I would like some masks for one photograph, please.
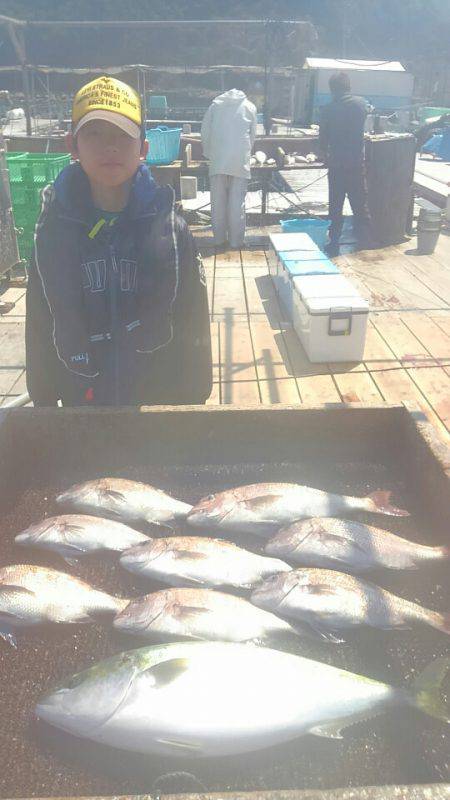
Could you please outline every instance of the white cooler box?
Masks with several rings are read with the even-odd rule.
[[[313,241],[308,234],[302,233],[278,233],[269,235],[270,244],[268,253],[269,273],[274,278],[279,272],[279,255],[281,252],[294,251],[303,251],[306,253],[319,253],[321,252],[317,245]]]
[[[310,361],[314,363],[331,362],[362,361],[363,357],[369,309],[367,301],[361,297],[350,281],[341,275],[294,277],[293,282],[293,320],[294,328]]]

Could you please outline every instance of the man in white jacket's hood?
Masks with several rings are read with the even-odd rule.
[[[250,175],[250,159],[252,147],[256,136],[257,119],[255,106],[247,98],[244,92],[237,89],[231,89],[214,99],[206,113],[202,125],[202,142],[204,155],[210,160],[210,174],[212,222],[216,246],[225,246],[228,240],[233,249],[243,245],[245,234],[245,196]]]

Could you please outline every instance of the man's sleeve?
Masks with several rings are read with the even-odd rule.
[[[206,159],[210,159],[210,146],[211,124],[212,110],[211,105],[207,110],[203,119],[201,127],[201,136],[203,153]]]
[[[33,255],[28,272],[28,281],[26,297],[26,378],[28,392],[35,406],[56,406],[58,398],[56,379],[58,367],[57,362],[57,357],[53,341],[53,326],[49,309],[35,263],[34,253]]]
[[[251,146],[253,147],[257,134],[257,114],[255,106],[252,115],[250,134],[250,138]]]
[[[328,155],[330,130],[329,115],[327,107],[322,107],[320,115],[319,128],[319,155],[322,161],[326,162]]]
[[[212,363],[210,325],[205,271],[193,237],[184,220],[180,220],[178,239],[180,283],[180,292],[177,301],[176,317],[174,321],[178,355],[177,402],[183,404],[204,404],[209,397],[212,387]]]

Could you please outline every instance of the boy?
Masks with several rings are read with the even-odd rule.
[[[139,95],[131,87],[113,78],[100,77],[80,89],[74,99],[69,149],[78,162],[67,166],[43,193],[41,214],[36,227],[34,255],[30,266],[27,296],[26,343],[27,388],[35,406],[56,405],[59,399],[65,406],[96,405],[187,404],[204,403],[210,394],[212,379],[210,332],[206,285],[202,264],[187,224],[175,214],[173,189],[156,185],[142,160],[147,152]]]

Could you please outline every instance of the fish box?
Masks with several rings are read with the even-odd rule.
[[[293,326],[311,363],[332,362],[360,362],[363,357],[369,309],[367,301],[361,297],[350,281],[341,275],[328,275],[324,276],[312,276],[294,277],[292,298],[293,318]]]
[[[279,266],[279,254],[282,252],[295,251],[301,251],[307,253],[318,253],[323,255],[318,247],[308,234],[302,233],[278,233],[269,235],[269,247],[268,252],[269,274],[273,277],[278,274]]]
[[[314,275],[335,275],[339,274],[338,267],[331,261],[320,251],[316,252],[296,251],[279,252],[279,263],[277,275],[273,278],[276,290],[281,301],[290,319],[292,319],[293,313],[293,281],[295,277]]]
[[[116,554],[92,555],[70,567],[53,553],[16,547],[13,536],[29,525],[57,512],[55,495],[73,484],[103,476],[115,476],[148,482],[191,504],[207,494],[250,482],[294,482],[359,497],[379,489],[392,489],[395,503],[411,512],[409,517],[358,517],[416,542],[434,545],[450,544],[450,452],[421,412],[401,406],[366,407],[338,405],[318,408],[279,406],[253,408],[177,407],[142,409],[16,409],[0,411],[0,567],[20,562],[52,567],[78,576],[100,590],[131,598],[144,593],[137,577],[120,569]],[[307,736],[258,752],[216,759],[175,758],[129,753],[52,729],[35,720],[33,711],[40,696],[92,664],[142,643],[96,624],[33,629],[20,635],[17,651],[0,640],[1,690],[0,739],[0,798],[146,797],[176,795],[179,800],[350,800],[443,800],[448,797],[449,732],[447,726],[410,708],[392,708],[343,732],[344,740]],[[429,627],[408,631],[362,630],[348,637],[347,645],[332,645],[310,637],[277,645],[296,654],[405,688],[431,660],[448,654],[448,638]],[[377,580],[388,590],[441,612],[450,610],[448,565],[436,564],[422,571],[385,573]],[[263,543],[247,536],[235,541],[259,553]],[[157,583],[145,586],[145,593],[162,587]]]

